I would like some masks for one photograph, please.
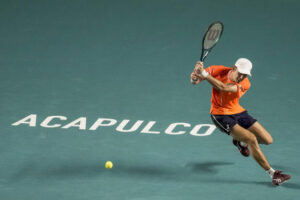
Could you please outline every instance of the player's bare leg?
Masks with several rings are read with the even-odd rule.
[[[282,172],[277,170],[276,171],[272,168],[261,150],[259,146],[257,138],[255,134],[237,124],[232,128],[231,135],[234,140],[239,140],[237,141],[245,142],[249,147],[253,157],[260,166],[265,169],[265,171],[270,175],[273,184],[278,186],[279,185],[285,182],[291,178],[290,175],[280,173]],[[267,141],[269,140],[265,140],[265,142]],[[258,128],[260,128],[259,125]]]
[[[249,146],[251,153],[253,157],[261,167],[267,170],[271,168],[267,160],[261,150],[259,146],[258,141],[256,137],[253,133],[237,124],[232,128],[231,135],[235,140],[241,141],[245,143]]]
[[[259,123],[257,122],[255,122],[252,126],[248,128],[249,131],[253,133],[256,137],[259,143],[262,144],[271,144],[273,143],[273,139],[269,132]]]

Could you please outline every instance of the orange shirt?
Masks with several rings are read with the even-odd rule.
[[[218,90],[214,88],[212,90],[211,106],[210,113],[216,115],[228,115],[237,114],[242,112],[246,110],[243,107],[239,105],[239,100],[246,92],[250,87],[251,86],[250,82],[247,77],[242,81],[239,83],[234,82],[229,79],[229,76],[232,70],[232,68],[223,66],[221,65],[214,65],[216,66],[211,66],[205,69],[209,74],[220,81],[224,83],[230,83],[235,84],[239,87],[237,92],[225,92]]]

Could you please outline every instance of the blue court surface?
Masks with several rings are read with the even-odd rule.
[[[248,199],[297,200],[300,193],[300,176],[299,91],[300,87],[299,46],[299,1],[293,0],[240,0],[126,0],[77,0],[29,1],[1,0],[0,5],[0,88],[1,92],[0,105],[0,200],[96,200],[192,200],[201,199],[212,200],[223,199],[227,200]],[[211,85],[205,81],[197,86],[190,84],[190,75],[200,55],[202,36],[210,23],[217,20],[222,21],[225,27],[222,37],[205,61],[205,67],[212,65],[232,66],[238,57],[246,57],[253,62],[251,88],[240,102],[271,134],[274,140],[273,144],[260,146],[272,166],[293,176],[290,181],[278,187],[272,186],[270,178],[252,157],[246,158],[241,156],[236,147],[232,145],[230,137],[216,129],[209,116]],[[104,167],[106,161],[112,161],[114,166],[111,170]]]

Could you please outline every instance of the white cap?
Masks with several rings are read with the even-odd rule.
[[[245,58],[240,58],[236,61],[235,65],[237,68],[238,72],[243,73],[241,74],[246,74],[251,76],[251,73],[252,65],[251,61]]]

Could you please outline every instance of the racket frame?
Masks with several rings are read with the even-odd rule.
[[[224,27],[223,23],[219,21],[216,21],[211,24],[210,25],[206,31],[203,37],[202,42],[202,52],[200,57],[200,61],[203,62],[207,56],[208,54],[218,42],[222,35],[224,28]],[[216,24],[220,24],[222,28],[221,31],[221,32],[217,40],[213,46],[208,49],[205,49],[204,47],[204,43],[206,36],[211,28],[211,27],[215,25]]]

